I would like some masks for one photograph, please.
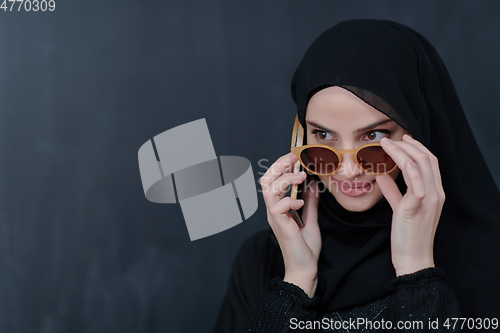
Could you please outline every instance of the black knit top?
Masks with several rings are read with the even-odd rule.
[[[282,262],[272,260],[279,250],[268,230],[257,233],[247,240],[238,254],[232,273],[228,291],[224,300],[214,332],[372,332],[459,332],[459,325],[453,326],[453,318],[460,318],[460,313],[455,294],[446,282],[445,273],[441,267],[429,268],[410,274],[394,278],[386,287],[387,295],[366,304],[361,304],[349,309],[339,309],[333,312],[326,312],[318,306],[321,295],[316,295],[311,299],[299,286],[283,281],[284,272]]]
[[[271,290],[260,302],[254,317],[249,326],[248,332],[374,332],[386,331],[425,332],[459,331],[457,326],[453,329],[453,322],[450,318],[460,318],[458,306],[454,293],[445,282],[445,274],[441,268],[428,268],[409,275],[401,276],[392,281],[388,286],[389,295],[367,304],[347,310],[341,310],[325,314],[315,308],[318,296],[310,299],[302,289],[292,284],[285,282],[278,278],[274,278],[270,281]],[[451,324],[448,329],[444,324]]]

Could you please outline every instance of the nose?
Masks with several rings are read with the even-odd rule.
[[[337,174],[343,177],[347,180],[353,178],[354,178],[363,174],[363,170],[355,163],[353,154],[343,154],[342,157],[342,162],[338,171],[337,170]]]

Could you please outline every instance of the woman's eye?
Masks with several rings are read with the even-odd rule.
[[[373,141],[377,142],[381,140],[384,136],[389,136],[390,132],[391,131],[385,130],[372,130],[374,131],[370,131],[365,134],[363,140],[366,141]]]
[[[314,135],[320,140],[332,140],[333,138],[331,134],[325,131],[317,130],[313,130],[312,133]]]

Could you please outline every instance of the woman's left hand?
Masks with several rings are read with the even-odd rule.
[[[391,234],[391,250],[392,262],[398,276],[413,273],[420,270],[434,266],[433,246],[436,231],[445,199],[445,195],[442,185],[438,162],[437,158],[422,144],[418,141],[405,134],[402,141],[395,141],[385,138],[380,141],[382,147],[398,166],[401,170],[408,189],[403,197],[391,175],[376,176],[376,180],[383,194],[391,206],[393,211]]]

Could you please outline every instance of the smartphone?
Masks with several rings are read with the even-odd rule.
[[[304,137],[304,132],[297,115],[296,117],[292,134],[291,149],[293,152],[294,147],[299,147],[303,145]],[[306,226],[301,217],[303,208],[303,207],[297,211],[290,209],[287,211],[288,215],[294,219],[300,228]],[[291,190],[290,197],[296,199],[298,194],[301,199],[303,184],[307,181],[307,177],[300,185],[292,185]],[[301,171],[302,167],[299,160],[297,160],[293,168],[292,172],[295,173]]]
[[[307,176],[306,178],[302,183],[298,185],[296,184],[292,185],[290,194],[290,198],[297,199],[298,194],[300,199],[302,196],[303,191],[303,187],[306,181],[307,181]],[[305,225],[301,217],[302,209],[302,208],[298,211],[291,209],[290,208],[288,212],[290,217],[292,217],[298,225],[300,227],[304,227]],[[301,171],[302,167],[299,161],[297,161],[294,166],[293,170],[293,174]],[[299,213],[300,210],[300,215]]]

